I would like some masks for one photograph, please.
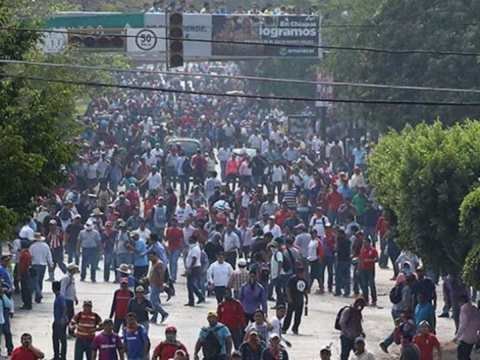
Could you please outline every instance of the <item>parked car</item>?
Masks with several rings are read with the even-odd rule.
[[[166,151],[173,146],[180,146],[180,147],[183,151],[185,155],[190,157],[195,154],[198,150],[201,150],[201,144],[198,140],[191,138],[187,138],[174,137],[170,138],[167,138],[165,142],[164,150]]]

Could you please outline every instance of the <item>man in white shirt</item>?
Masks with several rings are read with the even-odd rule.
[[[375,358],[373,354],[369,352],[365,349],[365,340],[363,337],[359,337],[355,339],[354,346],[355,360],[375,360]]]
[[[317,207],[314,214],[311,219],[309,224],[310,228],[316,230],[319,237],[323,238],[325,235],[325,226],[329,223],[329,219],[324,215],[324,211],[322,207]]]
[[[269,335],[270,335],[274,334],[279,336],[282,341],[289,347],[291,346],[290,342],[289,342],[283,337],[282,332],[283,324],[286,313],[286,306],[283,304],[279,304],[276,308],[276,312],[275,316],[271,319],[269,323],[271,327],[269,331]]]
[[[218,159],[220,163],[221,173],[221,177],[223,181],[225,178],[225,174],[226,164],[231,155],[231,153],[229,149],[227,149],[223,146],[221,146],[218,151],[217,156]]]
[[[175,216],[177,220],[180,225],[183,225],[187,219],[194,216],[195,212],[191,207],[191,206],[186,204],[184,200],[180,200],[179,205],[176,210],[175,212]]]
[[[273,235],[273,239],[276,239],[282,236],[282,232],[280,227],[278,226],[280,225],[275,224],[275,216],[271,215],[268,219],[268,223],[263,229],[264,234],[269,233],[270,233]]]
[[[33,237],[34,241],[29,250],[32,256],[32,269],[34,270],[35,274],[33,281],[34,282],[35,300],[36,303],[40,303],[43,297],[42,295],[43,285],[44,276],[47,268],[47,266],[52,267],[53,265],[53,261],[50,248],[45,242],[45,238],[39,233],[35,233]]]
[[[248,142],[251,148],[257,149],[257,151],[259,151],[261,147],[261,138],[255,133],[251,133],[253,134],[249,137]]]
[[[184,306],[194,306],[194,295],[196,295],[198,299],[197,304],[205,302],[205,298],[200,289],[201,287],[200,281],[201,279],[201,250],[194,236],[189,239],[189,246],[187,255],[185,261],[187,282],[188,298],[188,303]]]
[[[153,166],[151,173],[148,178],[148,188],[149,192],[153,191],[154,190],[158,191],[160,188],[162,184],[162,178],[160,173],[155,166],[154,168]]]
[[[207,273],[207,278],[209,287],[214,287],[215,294],[218,305],[224,300],[225,292],[227,288],[230,278],[233,273],[233,269],[231,265],[227,262],[225,262],[225,253],[221,252],[217,254],[217,261],[213,262],[209,267]]]
[[[238,251],[241,247],[239,235],[234,231],[235,227],[235,220],[228,222],[224,235],[223,242],[226,260],[233,268],[236,268],[237,249]]]

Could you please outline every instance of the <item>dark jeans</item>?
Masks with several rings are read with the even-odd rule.
[[[341,351],[340,360],[348,360],[349,358],[350,352],[353,350],[354,346],[354,339],[351,339],[343,335],[340,336],[341,346]]]
[[[472,344],[468,344],[462,341],[460,341],[457,348],[457,359],[460,360],[469,360],[471,359],[470,356],[474,345]]]
[[[350,287],[351,269],[351,265],[350,261],[337,261],[335,275],[335,282],[336,287],[335,291],[336,295],[341,295],[342,289],[345,296],[350,296]]]
[[[67,268],[64,262],[64,255],[63,246],[62,246],[55,248],[51,249],[53,263],[53,267],[49,269],[49,273],[50,279],[54,280],[54,272],[57,265],[58,265],[61,270],[64,274],[67,272]]]
[[[104,280],[105,282],[109,282],[110,276],[110,274],[112,270],[112,265],[114,260],[114,256],[113,253],[109,252],[105,252],[107,253],[104,253],[104,276],[103,274]]]
[[[333,270],[335,259],[333,256],[326,256],[321,263],[320,279],[321,285],[321,289],[325,288],[324,287],[324,280],[325,270],[329,271],[328,272],[327,284],[329,292],[332,292],[333,286],[333,279],[334,275]]]
[[[24,309],[31,309],[32,307],[32,292],[33,294],[32,285],[32,279],[28,270],[26,273],[21,275],[20,278],[21,292],[21,296],[23,304]]]
[[[299,326],[301,322],[301,318],[303,313],[303,308],[304,304],[303,301],[299,302],[296,301],[292,303],[288,303],[287,308],[287,313],[284,322],[283,327],[283,331],[286,331],[285,332],[289,329],[292,318],[293,313],[294,315],[294,321],[292,329],[293,332],[296,333],[298,332]]]
[[[38,302],[40,302],[43,296],[42,294],[43,286],[43,282],[46,270],[46,265],[32,265],[32,269],[33,268],[35,272],[35,276],[33,280],[34,281],[35,299]]]
[[[238,350],[240,346],[242,343],[243,335],[243,331],[241,328],[237,328],[235,329],[229,328],[231,335],[233,344],[235,349]]]
[[[201,269],[200,267],[196,267],[191,269],[187,276],[188,303],[191,305],[194,305],[194,295],[196,295],[197,296],[199,301],[203,301],[204,297],[200,289],[201,289],[200,283],[201,279]]]
[[[134,277],[137,281],[143,278],[147,275],[148,271],[148,265],[144,266],[134,266]]]
[[[97,252],[97,248],[82,248],[82,253],[81,276],[81,280],[85,280],[87,271],[87,267],[90,267],[90,277],[92,282],[96,281]]]
[[[115,317],[114,322],[113,328],[115,333],[119,334],[119,332],[122,327],[122,326],[125,322],[125,320],[124,319],[120,319]]]
[[[54,355],[54,360],[66,360],[67,343],[66,332],[66,323],[58,323],[54,322],[52,325],[52,336]]]
[[[380,248],[379,267],[382,268],[387,268],[388,266],[388,254],[386,251],[386,247],[387,243],[385,239],[381,239],[380,242]]]
[[[359,270],[359,275],[362,292],[362,294],[364,298],[367,303],[369,302],[369,290],[371,291],[370,292],[372,303],[376,303],[377,301],[377,295],[375,281],[375,271],[373,270]]]
[[[4,314],[5,322],[2,326],[2,332],[5,338],[6,347],[8,352],[9,353],[10,353],[14,350],[13,339],[11,329],[11,325],[10,310],[6,308],[4,310]]]
[[[355,295],[359,295],[360,291],[360,279],[359,275],[358,264],[354,264],[353,267],[353,291]]]
[[[75,242],[71,241],[73,242],[68,242],[66,249],[68,257],[68,263],[72,263],[74,260],[76,265],[79,265],[80,261],[80,255],[78,251],[77,250],[77,245],[75,240]]]
[[[226,288],[225,286],[215,286],[214,290],[215,292],[215,296],[218,304],[220,304],[223,300],[225,296]]]
[[[272,280],[274,287],[276,295],[276,305],[285,304],[286,295],[285,294],[285,289],[286,279],[289,277],[285,275],[279,275],[277,278]]]
[[[180,177],[179,175],[180,188],[181,194],[188,194],[190,178],[189,175],[181,175]]]
[[[83,360],[83,355],[85,354],[87,360],[91,360],[92,358],[92,351],[91,347],[93,341],[84,339],[78,338],[77,337],[75,343],[74,360]]]
[[[66,309],[66,315],[69,323],[71,321],[74,316],[74,301],[69,299],[65,299]],[[69,330],[68,330],[70,335],[73,335],[74,331],[69,328]]]
[[[225,254],[225,261],[229,263],[232,267],[234,270],[236,267],[237,251],[230,251]]]

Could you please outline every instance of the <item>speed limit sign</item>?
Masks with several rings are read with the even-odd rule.
[[[145,28],[141,29],[137,28],[128,28],[127,31],[128,38],[127,39],[127,52],[160,52],[165,51],[165,29],[161,28]]]
[[[154,49],[157,44],[157,36],[152,30],[148,29],[143,29],[145,30],[142,30],[137,34],[135,38],[135,42],[138,48],[142,50],[147,51]]]

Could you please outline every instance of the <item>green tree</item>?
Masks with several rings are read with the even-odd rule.
[[[480,135],[480,122],[468,121],[464,124],[458,124],[446,129],[439,121],[431,125],[421,124],[415,127],[408,127],[399,133],[392,132],[382,138],[369,159],[369,178],[376,191],[376,195],[380,203],[394,212],[398,220],[398,227],[402,245],[416,251],[431,267],[448,271],[460,272],[467,255],[477,240],[460,229],[460,212],[467,213],[467,205],[460,206],[467,195],[478,183],[478,175],[480,171],[480,159],[477,155],[480,150],[478,139]],[[465,220],[462,225],[464,229],[472,229]]]

